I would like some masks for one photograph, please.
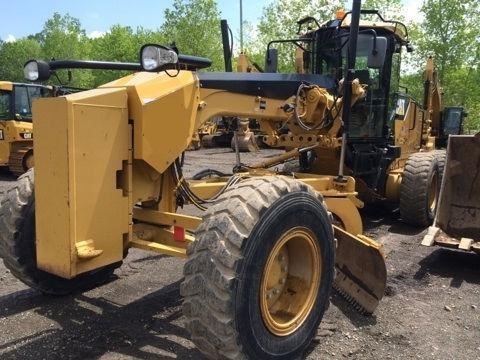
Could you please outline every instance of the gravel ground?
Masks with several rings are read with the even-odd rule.
[[[319,329],[317,338],[304,357],[309,359],[480,359],[480,258],[474,254],[436,248],[426,248],[419,245],[425,231],[402,225],[397,213],[387,213],[379,208],[371,208],[363,211],[366,233],[384,244],[386,249],[388,277],[386,294],[373,316],[364,316],[357,313],[336,293],[332,293],[330,306]],[[195,348],[184,328],[179,291],[184,261],[133,249],[123,264],[107,284],[86,292],[63,297],[45,296],[29,288],[14,278],[4,266],[0,263],[0,359],[202,359],[201,355]],[[190,176],[200,169],[207,167],[228,171],[235,157],[228,149],[211,149],[187,153],[185,175]],[[4,171],[0,175],[0,197],[15,180]],[[250,162],[257,154],[244,154],[241,161]],[[262,150],[261,156],[272,156],[273,151]]]

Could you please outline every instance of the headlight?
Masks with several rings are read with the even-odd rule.
[[[33,81],[44,81],[50,79],[50,67],[48,63],[44,61],[38,60],[31,60],[24,64],[24,76],[26,80]]]
[[[141,60],[142,68],[147,71],[153,71],[157,70],[166,65],[170,64],[174,64],[178,63],[178,56],[176,52],[172,50],[162,46],[158,45],[144,45],[141,50]]]
[[[30,81],[37,81],[39,77],[38,63],[34,60],[27,62],[24,66],[24,78]]]

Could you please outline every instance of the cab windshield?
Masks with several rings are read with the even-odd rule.
[[[11,110],[11,93],[10,91],[0,90],[0,120],[5,120],[12,119]]]
[[[369,33],[365,33],[358,36],[356,57],[355,72],[354,77],[359,79],[360,83],[366,87],[366,94],[365,98],[358,101],[352,108],[352,114],[348,129],[349,138],[378,138],[383,136],[384,128],[384,122],[386,111],[386,102],[388,98],[388,88],[389,80],[385,66],[389,66],[387,60],[382,68],[368,68],[368,59],[369,55],[372,51],[374,42],[374,35]],[[317,46],[318,62],[316,66],[317,71],[322,74],[333,77],[338,81],[344,76],[344,70],[347,65],[348,36],[332,38],[330,35],[325,37],[325,42],[320,42]]]
[[[15,85],[14,90],[14,116],[16,120],[27,121],[32,121],[32,114],[31,107],[33,99],[41,97],[48,97],[52,96],[52,91],[47,88],[39,86],[25,85]]]

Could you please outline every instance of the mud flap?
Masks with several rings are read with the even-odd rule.
[[[365,236],[359,235],[355,236],[347,232],[336,226],[334,226],[335,237],[337,241],[336,258],[335,263],[336,271],[336,276],[334,282],[334,288],[338,291],[361,312],[369,314],[373,313],[385,292],[387,275],[383,246],[375,241]]]

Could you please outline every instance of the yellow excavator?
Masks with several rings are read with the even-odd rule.
[[[0,81],[0,166],[8,168],[14,175],[19,176],[33,166],[33,133],[31,103],[36,98],[53,96],[53,88],[37,84],[23,83],[19,83],[7,81]]]
[[[279,172],[274,165],[332,141],[344,159],[347,149],[351,109],[368,94],[355,75],[355,56],[358,44],[362,44],[367,68],[377,72],[390,62],[386,36],[359,32],[360,0],[354,0],[350,24],[334,35],[348,50],[343,80],[338,84],[330,77],[318,74],[242,73],[214,73],[201,71],[212,63],[208,59],[180,54],[165,46],[149,44],[141,48],[140,64],[110,64],[70,60],[62,62],[33,60],[24,65],[29,81],[45,81],[56,68],[92,67],[143,70],[91,90],[53,98],[36,100],[33,104],[35,135],[35,168],[24,174],[2,200],[0,211],[0,254],[11,273],[27,284],[45,293],[63,294],[100,284],[119,266],[131,247],[187,258],[181,290],[186,326],[196,347],[209,358],[291,359],[301,357],[315,335],[329,301],[332,285],[363,313],[373,313],[385,293],[386,269],[382,246],[364,235],[358,208],[363,204],[357,197],[356,180],[344,172],[344,163],[339,161],[336,174]],[[187,181],[182,173],[183,154],[192,140],[192,134],[206,121],[215,116],[254,118],[267,129],[275,130],[280,125],[295,130],[295,142],[303,135],[306,143],[274,158],[251,164],[236,163],[233,175]],[[188,216],[180,211],[183,204],[192,204],[205,211],[202,217]],[[320,136],[316,130],[338,125],[339,138]],[[385,31],[395,39],[394,31],[387,27]]]

